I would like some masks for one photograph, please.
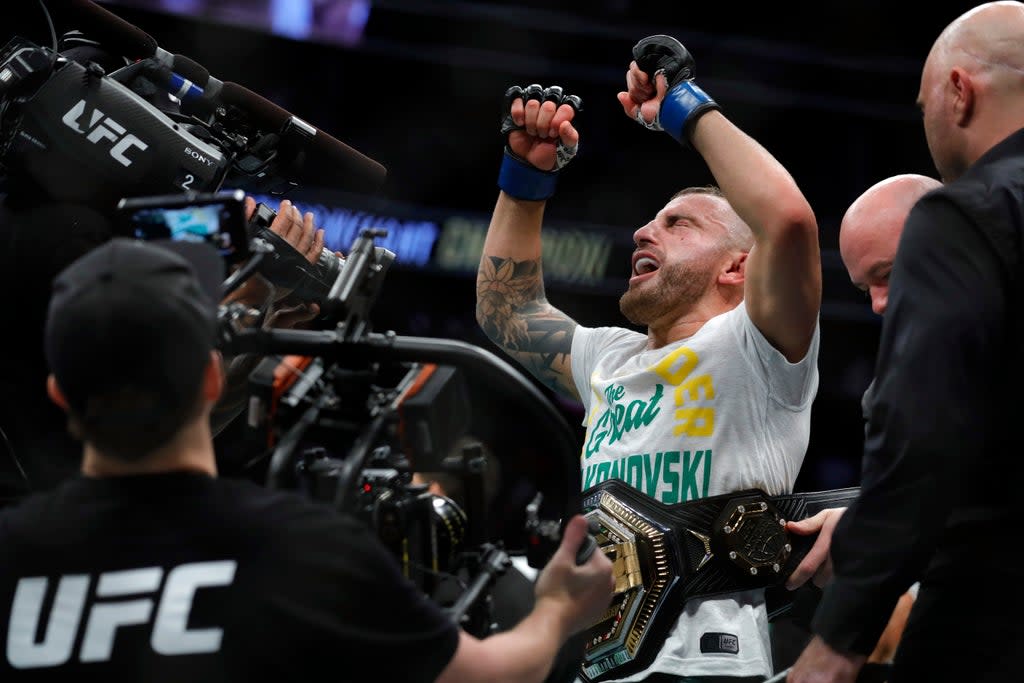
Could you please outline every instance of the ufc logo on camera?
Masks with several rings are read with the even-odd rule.
[[[104,138],[114,143],[109,153],[113,158],[126,167],[131,166],[132,160],[125,154],[132,146],[142,151],[148,148],[147,144],[131,133],[127,133],[126,128],[96,107],[92,110],[87,127],[83,129],[80,124],[86,107],[86,102],[83,98],[65,114],[62,119],[63,123],[74,131],[86,135],[86,139],[95,144]]]
[[[83,613],[94,577],[84,574],[63,575],[59,580],[40,643],[35,636],[40,630],[43,606],[47,601],[48,578],[28,577],[20,579],[16,588],[8,628],[6,656],[11,666],[18,669],[58,666],[70,660],[78,636],[84,626],[77,657],[80,662],[101,662],[111,659],[117,629],[122,627],[151,624],[150,644],[154,651],[163,655],[211,653],[219,650],[223,634],[220,628],[188,629],[188,620],[196,592],[204,588],[229,586],[233,582],[237,563],[232,560],[180,564],[168,572],[158,602],[155,595],[160,588],[164,573],[163,568],[155,567],[106,572],[99,575],[93,590],[94,601],[84,620]]]

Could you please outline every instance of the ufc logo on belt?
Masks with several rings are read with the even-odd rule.
[[[78,633],[85,627],[77,658],[84,663],[110,660],[117,628],[152,623],[150,643],[154,651],[163,655],[210,653],[219,650],[223,632],[220,628],[188,629],[187,625],[195,594],[199,589],[231,585],[238,564],[232,560],[180,564],[168,572],[157,603],[154,599],[163,579],[164,569],[155,567],[105,572],[94,582],[92,576],[84,574],[64,575],[59,580],[41,642],[36,642],[48,587],[48,579],[44,577],[28,577],[20,579],[15,592],[8,630],[6,656],[12,667],[22,669],[62,665],[71,658]],[[93,584],[93,602],[86,618],[82,619],[90,588]]]

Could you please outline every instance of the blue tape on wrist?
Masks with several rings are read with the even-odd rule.
[[[499,173],[498,184],[499,188],[512,197],[527,200],[546,200],[554,194],[558,175],[558,171],[546,172],[538,169],[513,155],[510,151],[506,149]]]
[[[685,129],[688,118],[697,110],[706,110],[710,108],[717,108],[717,104],[704,91],[691,81],[685,81],[678,84],[669,90],[660,108],[660,122],[664,130],[674,137],[677,141],[685,143]]]

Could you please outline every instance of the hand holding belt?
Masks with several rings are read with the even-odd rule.
[[[669,506],[643,494],[621,480],[608,480],[582,493],[582,513],[599,528],[595,535],[600,548],[612,560],[616,586],[612,604],[603,617],[586,631],[585,655],[580,675],[583,680],[592,683],[636,673],[650,664],[688,599],[760,588],[779,587],[811,548],[816,537],[790,535],[784,522],[809,517],[822,509],[849,505],[860,491],[856,488],[772,496],[756,488]],[[791,593],[781,589],[784,599]]]

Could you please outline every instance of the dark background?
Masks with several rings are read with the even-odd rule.
[[[696,57],[698,83],[715,98],[730,119],[758,140],[789,169],[817,212],[825,276],[819,394],[815,402],[811,444],[797,488],[804,490],[856,485],[863,432],[858,399],[870,380],[880,327],[865,298],[851,287],[837,252],[838,224],[847,205],[867,187],[890,174],[911,172],[935,176],[915,104],[920,68],[933,40],[947,23],[976,3],[866,1],[763,3],[678,3],[613,0],[582,2],[458,2],[397,0],[310,3],[319,12],[368,9],[365,25],[346,33],[300,39],[275,36],[264,27],[243,25],[272,5],[264,2],[164,2],[193,14],[189,17],[169,13],[154,0],[101,3],[154,37],[163,49],[189,56],[222,80],[239,82],[387,166],[388,178],[379,197],[408,206],[488,215],[497,196],[496,177],[503,144],[497,132],[502,94],[510,84],[558,84],[583,98],[581,153],[560,177],[558,193],[548,206],[548,218],[614,228],[626,236],[648,220],[677,188],[712,181],[701,159],[664,136],[646,131],[625,117],[614,95],[622,86],[633,43],[645,36],[660,32],[678,37]],[[464,340],[494,350],[474,324],[474,277],[396,267],[389,275],[372,315],[375,329]],[[513,398],[493,395],[493,387],[474,387],[474,429],[494,442],[508,474],[532,480],[552,474],[544,466],[545,435],[534,430]],[[616,306],[626,278],[617,289],[548,284],[549,300],[587,325],[626,324]],[[36,2],[15,3],[28,33],[46,28]],[[582,416],[575,405],[557,404],[575,430]]]

